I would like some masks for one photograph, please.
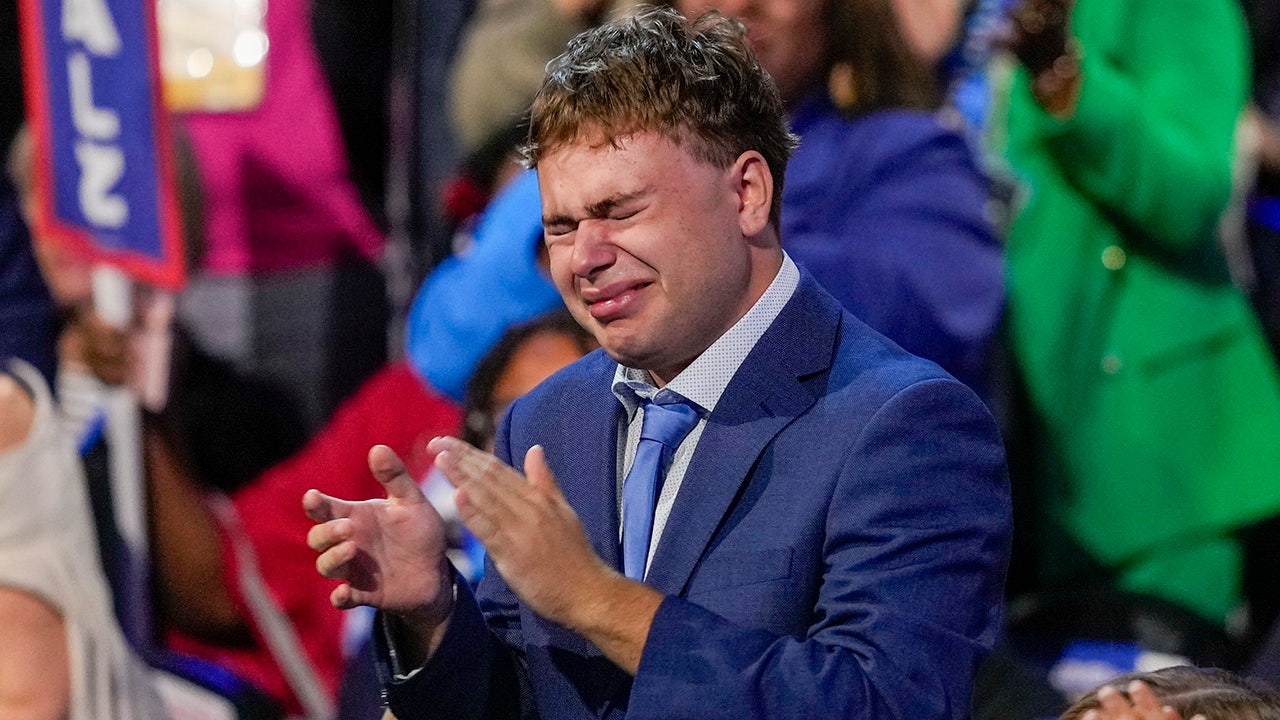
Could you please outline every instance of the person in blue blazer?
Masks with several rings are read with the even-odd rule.
[[[568,308],[602,345],[513,404],[501,423],[493,456],[450,437],[431,441],[436,463],[455,485],[459,512],[487,549],[487,572],[474,594],[447,563],[443,523],[394,455],[382,445],[370,451],[370,468],[386,488],[388,499],[354,503],[308,491],[302,504],[317,523],[307,535],[321,575],[341,580],[330,598],[336,607],[378,607],[390,709],[399,718],[853,718],[968,718],[974,668],[997,636],[1011,521],[1004,457],[994,421],[976,394],[933,364],[909,354],[846,312],[783,252],[777,227],[781,179],[793,144],[775,86],[755,59],[740,25],[714,14],[690,23],[671,9],[648,8],[580,35],[551,67],[533,108],[529,163],[538,167],[550,272]],[[659,440],[658,424],[680,430]]]

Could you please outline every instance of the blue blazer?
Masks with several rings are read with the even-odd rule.
[[[667,595],[654,620],[634,682],[582,637],[538,617],[523,607],[491,566],[472,600],[464,588],[443,644],[421,672],[389,686],[390,707],[399,719],[509,717],[576,718],[850,718],[919,720],[968,717],[973,671],[997,634],[1010,528],[1010,510],[1004,456],[993,419],[973,392],[931,363],[908,354],[850,315],[808,275],[736,374],[707,422],[651,563],[647,582]],[[619,566],[618,459],[620,405],[610,390],[616,363],[598,351],[558,373],[511,408],[498,434],[498,456],[510,462],[538,442],[601,558]]]

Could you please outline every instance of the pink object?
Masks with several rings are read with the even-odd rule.
[[[311,39],[309,0],[272,0],[267,3],[266,29],[270,40],[262,104],[252,111],[227,113],[192,113],[185,120],[201,170],[206,206],[206,270],[215,275],[259,274],[327,266],[343,255],[374,260],[380,255],[386,239],[360,201],[357,189],[350,178],[335,107]]]

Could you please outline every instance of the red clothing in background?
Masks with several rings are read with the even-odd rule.
[[[368,450],[375,444],[387,444],[402,458],[413,477],[422,479],[431,465],[425,447],[433,436],[459,433],[462,415],[456,406],[427,387],[405,361],[386,365],[339,408],[327,425],[300,453],[272,468],[230,497],[244,533],[256,554],[256,562],[269,594],[286,614],[307,657],[330,698],[335,698],[344,661],[341,643],[344,613],[333,608],[328,599],[337,583],[321,577],[315,570],[316,554],[306,546],[305,537],[312,524],[301,508],[301,497],[310,487],[343,499],[385,498],[385,492],[366,466]],[[302,708],[264,637],[264,627],[254,627],[257,643],[252,647],[237,649],[207,645],[186,636],[172,638],[173,648],[215,662],[244,677],[284,703],[287,712],[298,713]],[[222,544],[226,580],[247,618],[255,616],[242,591],[242,567],[229,533]]]

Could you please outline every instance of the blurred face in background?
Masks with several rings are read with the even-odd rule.
[[[499,421],[510,404],[562,368],[586,354],[582,339],[554,329],[548,329],[531,334],[517,346],[499,372],[489,396],[475,400],[480,407],[470,408],[466,419],[468,439],[489,453],[494,450],[494,435]]]
[[[88,258],[77,251],[68,244],[39,234],[35,223],[40,200],[35,188],[34,169],[34,143],[30,132],[24,125],[16,135],[8,152],[7,170],[19,197],[23,219],[31,232],[33,251],[46,284],[55,303],[61,308],[88,309],[92,304],[92,265]]]
[[[555,372],[582,357],[583,352],[577,340],[562,333],[545,331],[533,335],[524,341],[514,353],[495,384],[491,403],[499,415],[513,402],[531,390]]]
[[[828,30],[828,10],[831,0],[676,0],[675,7],[688,18],[695,18],[713,9],[744,24],[760,61],[777,83],[783,101],[791,107],[820,82],[825,83],[829,47]]]
[[[961,32],[965,12],[971,4],[970,0],[891,0],[890,4],[901,27],[903,35],[915,53],[927,64],[932,66],[939,63],[956,42]]]

